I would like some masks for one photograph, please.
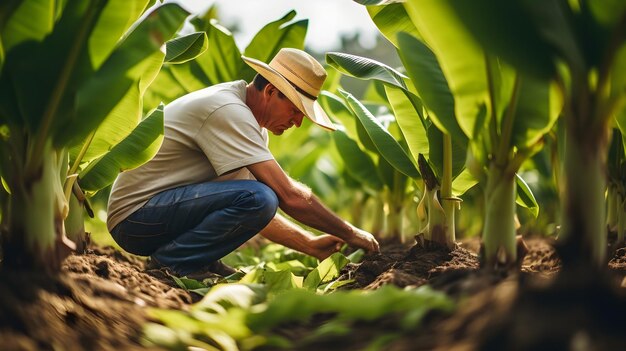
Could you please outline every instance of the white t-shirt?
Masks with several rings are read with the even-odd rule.
[[[164,111],[164,142],[153,159],[138,168],[121,173],[115,181],[109,198],[107,226],[111,230],[155,195],[165,190],[187,185],[226,179],[254,179],[245,166],[274,158],[268,148],[268,132],[259,125],[246,103],[246,84],[244,80],[219,84],[188,94],[168,104]],[[238,171],[223,175],[234,170]]]

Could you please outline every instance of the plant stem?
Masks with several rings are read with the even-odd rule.
[[[455,239],[455,211],[458,199],[453,198],[452,189],[452,143],[450,135],[446,133],[443,133],[443,170],[441,186],[441,201],[445,216],[445,225],[444,229],[445,237],[445,243],[447,247],[452,249],[454,247]]]
[[[492,162],[489,166],[487,184],[485,191],[485,206],[486,210],[484,232],[483,230],[484,260],[488,267],[508,266],[514,263],[517,258],[515,232],[515,210],[516,186],[514,174],[506,173],[496,164]]]
[[[63,216],[67,211],[62,192],[59,176],[59,172],[56,154],[53,150],[49,140],[43,149],[44,153],[41,158],[42,162],[38,168],[38,177],[34,178],[20,179],[12,186],[12,193],[8,212],[9,228],[3,246],[5,255],[3,264],[16,268],[22,268],[39,269],[51,272],[58,270],[60,266],[60,260],[55,251],[55,240],[64,238],[63,227]]]
[[[626,229],[626,196],[622,195],[623,194],[618,193],[616,197],[617,207],[617,245],[624,245],[624,232]]]
[[[401,239],[402,217],[402,210],[404,198],[404,192],[406,185],[406,177],[398,171],[394,170],[394,185],[392,189],[387,189],[385,196],[386,233],[387,236],[392,237],[397,237]]]
[[[382,194],[378,194],[378,195],[374,200],[373,218],[372,229],[372,233],[380,237],[383,233],[384,223],[385,217],[384,212],[384,208],[385,204],[382,198]]]
[[[502,167],[508,163],[509,155],[512,150],[512,135],[519,94],[521,79],[519,75],[516,75],[511,99],[508,108],[502,121],[500,141],[498,146],[495,163]]]
[[[606,142],[601,146],[602,141],[595,138],[578,138],[569,131],[565,141],[564,173],[568,175],[564,185],[563,204],[563,221],[560,239],[564,240],[567,246],[561,254],[565,270],[575,264],[586,265],[590,264],[599,267],[604,264],[606,249],[605,192],[606,188],[605,161]]]
[[[92,131],[83,145],[70,169],[64,182],[64,194],[71,194],[71,190],[75,181],[78,179],[74,176],[77,172],[81,162],[95,136],[97,129]],[[69,202],[69,195],[67,199]]]
[[[613,184],[609,184],[607,191],[607,227],[609,231],[615,231],[618,223],[618,212],[621,205],[618,201],[619,196],[617,192],[617,187]]]

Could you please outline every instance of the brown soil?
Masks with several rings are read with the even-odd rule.
[[[555,285],[560,263],[550,241],[543,239],[528,239],[529,252],[521,264],[521,274],[478,270],[477,240],[468,240],[451,252],[444,249],[427,250],[391,242],[385,243],[381,254],[367,256],[363,263],[346,267],[343,272],[345,278],[352,278],[355,282],[347,288],[375,289],[387,283],[402,287],[428,284],[453,296],[460,307],[451,315],[436,313],[428,315],[419,330],[394,336],[394,341],[380,341],[385,350],[448,350],[503,349],[532,350],[587,349],[608,350],[621,349],[626,344],[625,327],[626,249],[619,249],[609,264],[611,275],[605,281],[591,274],[560,278],[567,280],[556,289],[545,288]],[[107,248],[90,250],[86,255],[72,255],[67,259],[59,276],[52,278],[32,273],[0,272],[0,347],[4,350],[126,350],[144,349],[141,338],[141,326],[149,320],[145,312],[146,307],[185,309],[199,297],[174,286],[167,276],[145,273],[143,260]],[[397,326],[392,316],[372,323],[353,324],[353,333],[305,344],[296,344],[298,350],[362,350],[382,331],[394,331]],[[281,333],[296,341],[325,319],[320,317],[312,324],[295,326]],[[621,284],[622,289],[611,289]]]

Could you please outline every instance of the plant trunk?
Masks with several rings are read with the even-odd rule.
[[[605,148],[606,143],[594,138],[575,138],[570,132],[565,139],[565,147],[564,174],[567,175],[564,182],[563,207],[563,217],[562,234],[560,238],[564,244],[560,252],[564,269],[578,265],[599,267],[605,263],[607,239],[606,230],[605,211],[606,169]]]
[[[41,158],[41,165],[32,168],[37,171],[33,176],[15,180],[11,186],[12,193],[9,197],[8,215],[2,217],[3,223],[3,249],[4,253],[3,266],[10,269],[22,269],[43,271],[53,273],[59,270],[61,262],[69,253],[73,246],[65,236],[63,220],[67,213],[67,207],[63,194],[58,162],[55,152],[47,145]]]
[[[69,212],[67,217],[64,222],[66,232],[69,239],[75,243],[77,253],[84,253],[88,245],[88,236],[85,231],[85,220],[84,216],[85,210],[85,198],[73,192],[70,196],[69,201]],[[75,185],[77,187],[76,182]]]
[[[451,144],[446,143],[445,133],[444,135],[444,167],[442,181],[442,185],[446,187],[446,191],[442,193],[442,188],[425,158],[420,154],[418,158],[418,165],[424,181],[424,195],[418,206],[417,213],[418,217],[423,225],[423,217],[426,213],[427,222],[420,233],[427,243],[430,241],[446,247],[451,250],[455,247],[454,213],[456,202],[451,193]],[[440,192],[441,192],[441,199],[444,204],[443,207],[439,199]],[[444,193],[447,194],[444,198]]]
[[[384,207],[385,205],[382,199],[380,194],[374,199],[373,208],[373,217],[372,228],[371,232],[378,237],[382,237],[383,235],[385,215],[384,214]]]
[[[366,193],[362,192],[356,192],[354,197],[352,201],[351,210],[351,223],[360,228],[363,224],[363,215],[366,204],[369,197]]]
[[[626,229],[626,197],[620,193],[617,193],[616,197],[617,207],[617,238],[615,247],[621,247],[624,243],[624,232]]]
[[[443,137],[443,173],[440,193],[441,195],[441,202],[445,216],[444,235],[443,242],[450,250],[454,249],[455,241],[455,213],[456,207],[459,203],[459,199],[453,197],[452,190],[452,143],[450,135],[444,132]]]
[[[617,200],[619,196],[617,191],[617,187],[613,184],[609,184],[607,191],[607,229],[611,232],[616,231],[618,223],[618,211],[620,211],[621,204]]]
[[[390,193],[390,200],[389,202],[390,212],[388,217],[391,224],[392,222],[391,233],[392,237],[399,238],[402,243],[406,241],[403,234],[404,218],[404,213],[405,193],[408,182],[408,178],[398,171],[394,171],[394,187]]]
[[[439,185],[433,189],[425,191],[428,216],[428,226],[426,230],[425,238],[429,240],[444,246],[447,246],[446,233],[446,227],[447,223],[445,211],[438,199]]]
[[[485,191],[485,207],[486,211],[484,228],[483,233],[483,261],[487,267],[508,267],[515,264],[517,258],[516,243],[515,220],[515,210],[516,190],[515,175],[505,173],[502,169],[492,162],[489,167],[487,183]]]

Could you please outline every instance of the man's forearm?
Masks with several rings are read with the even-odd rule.
[[[297,251],[307,254],[311,254],[311,248],[309,244],[311,240],[312,235],[290,221],[286,218],[279,214],[276,214],[275,218],[259,233],[264,237],[273,242],[280,244]]]
[[[353,227],[348,223],[339,217],[332,211],[323,205],[319,199],[307,188],[304,185],[298,184],[302,188],[298,189],[301,194],[288,203],[281,204],[281,208],[289,215],[298,221],[306,225],[321,231],[332,234],[342,239],[348,239],[353,235],[352,231]]]

